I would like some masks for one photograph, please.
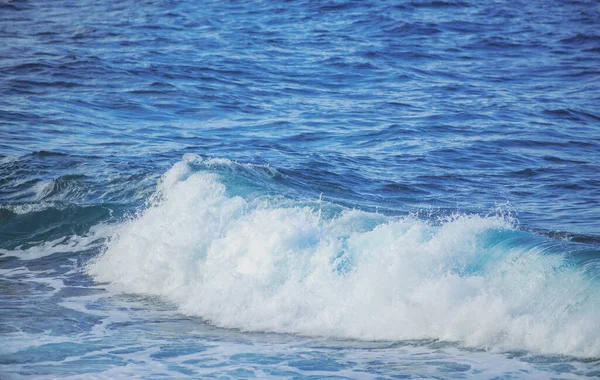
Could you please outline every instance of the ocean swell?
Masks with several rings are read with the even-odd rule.
[[[121,291],[162,296],[177,305],[183,313],[199,316],[217,326],[252,331],[262,331],[365,340],[392,340],[433,339],[459,342],[466,346],[496,350],[528,350],[541,353],[594,357],[600,356],[600,329],[598,285],[595,272],[573,259],[578,248],[519,230],[503,217],[459,216],[440,222],[425,221],[410,217],[396,218],[320,203],[295,202],[279,197],[247,197],[231,194],[224,183],[223,175],[235,176],[235,170],[221,175],[210,170],[211,162],[188,156],[164,174],[147,209],[123,224],[107,244],[105,252],[90,263],[87,269],[97,282],[107,282]],[[237,165],[221,159],[219,165]]]

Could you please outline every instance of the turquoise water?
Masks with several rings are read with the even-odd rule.
[[[424,1],[402,2],[339,1],[329,2],[57,1],[16,1],[0,2],[0,337],[0,378],[427,378],[572,378],[600,376],[600,69],[600,3],[592,1],[524,2]]]

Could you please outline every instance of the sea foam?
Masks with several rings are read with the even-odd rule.
[[[252,331],[273,332],[365,340],[392,340],[435,339],[458,342],[467,346],[496,350],[523,349],[541,353],[596,357],[600,355],[600,325],[597,280],[569,260],[569,255],[549,247],[553,243],[516,229],[502,217],[459,216],[440,223],[428,222],[411,217],[397,218],[350,209],[329,213],[322,212],[326,205],[286,201],[279,197],[252,198],[230,195],[221,176],[210,169],[211,161],[200,164],[201,158],[188,156],[163,175],[149,207],[134,218],[124,223],[108,243],[104,253],[89,264],[88,271],[98,282],[108,282],[121,291],[161,296],[176,304],[183,313],[199,316],[217,326]],[[228,161],[218,165],[236,165]]]

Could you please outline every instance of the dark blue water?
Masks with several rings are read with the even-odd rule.
[[[404,1],[195,2],[162,0],[135,2],[0,0],[0,293],[0,378],[130,377],[147,378],[215,377],[244,378],[571,378],[600,375],[600,8],[598,1]]]

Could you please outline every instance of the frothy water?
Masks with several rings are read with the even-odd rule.
[[[269,193],[282,174],[273,167],[188,155],[163,174],[144,207],[116,223],[98,223],[82,234],[2,250],[2,284],[8,309],[1,324],[6,344],[0,350],[0,363],[10,378],[101,377],[186,377],[225,376],[239,378],[325,377],[368,378],[420,377],[481,378],[499,377],[538,378],[556,374],[563,378],[597,375],[598,339],[598,251],[588,244],[551,239],[519,229],[517,220],[505,213],[487,215],[459,214],[444,217],[392,216],[344,207],[324,199],[304,199]]]
[[[597,272],[576,262],[577,250],[565,251],[564,245],[514,229],[510,222],[501,217],[458,216],[436,224],[411,217],[394,218],[372,213],[345,209],[329,212],[327,203],[304,204],[269,196],[250,199],[231,195],[215,173],[190,169],[188,162],[199,158],[189,157],[168,171],[161,180],[149,208],[121,226],[104,253],[89,266],[88,271],[97,281],[111,283],[124,292],[161,296],[173,302],[183,313],[197,316],[217,326],[251,331],[287,333],[348,339],[398,341],[402,340],[431,339],[462,343],[466,346],[496,350],[528,350],[540,353],[595,357],[600,356],[600,331]]]

